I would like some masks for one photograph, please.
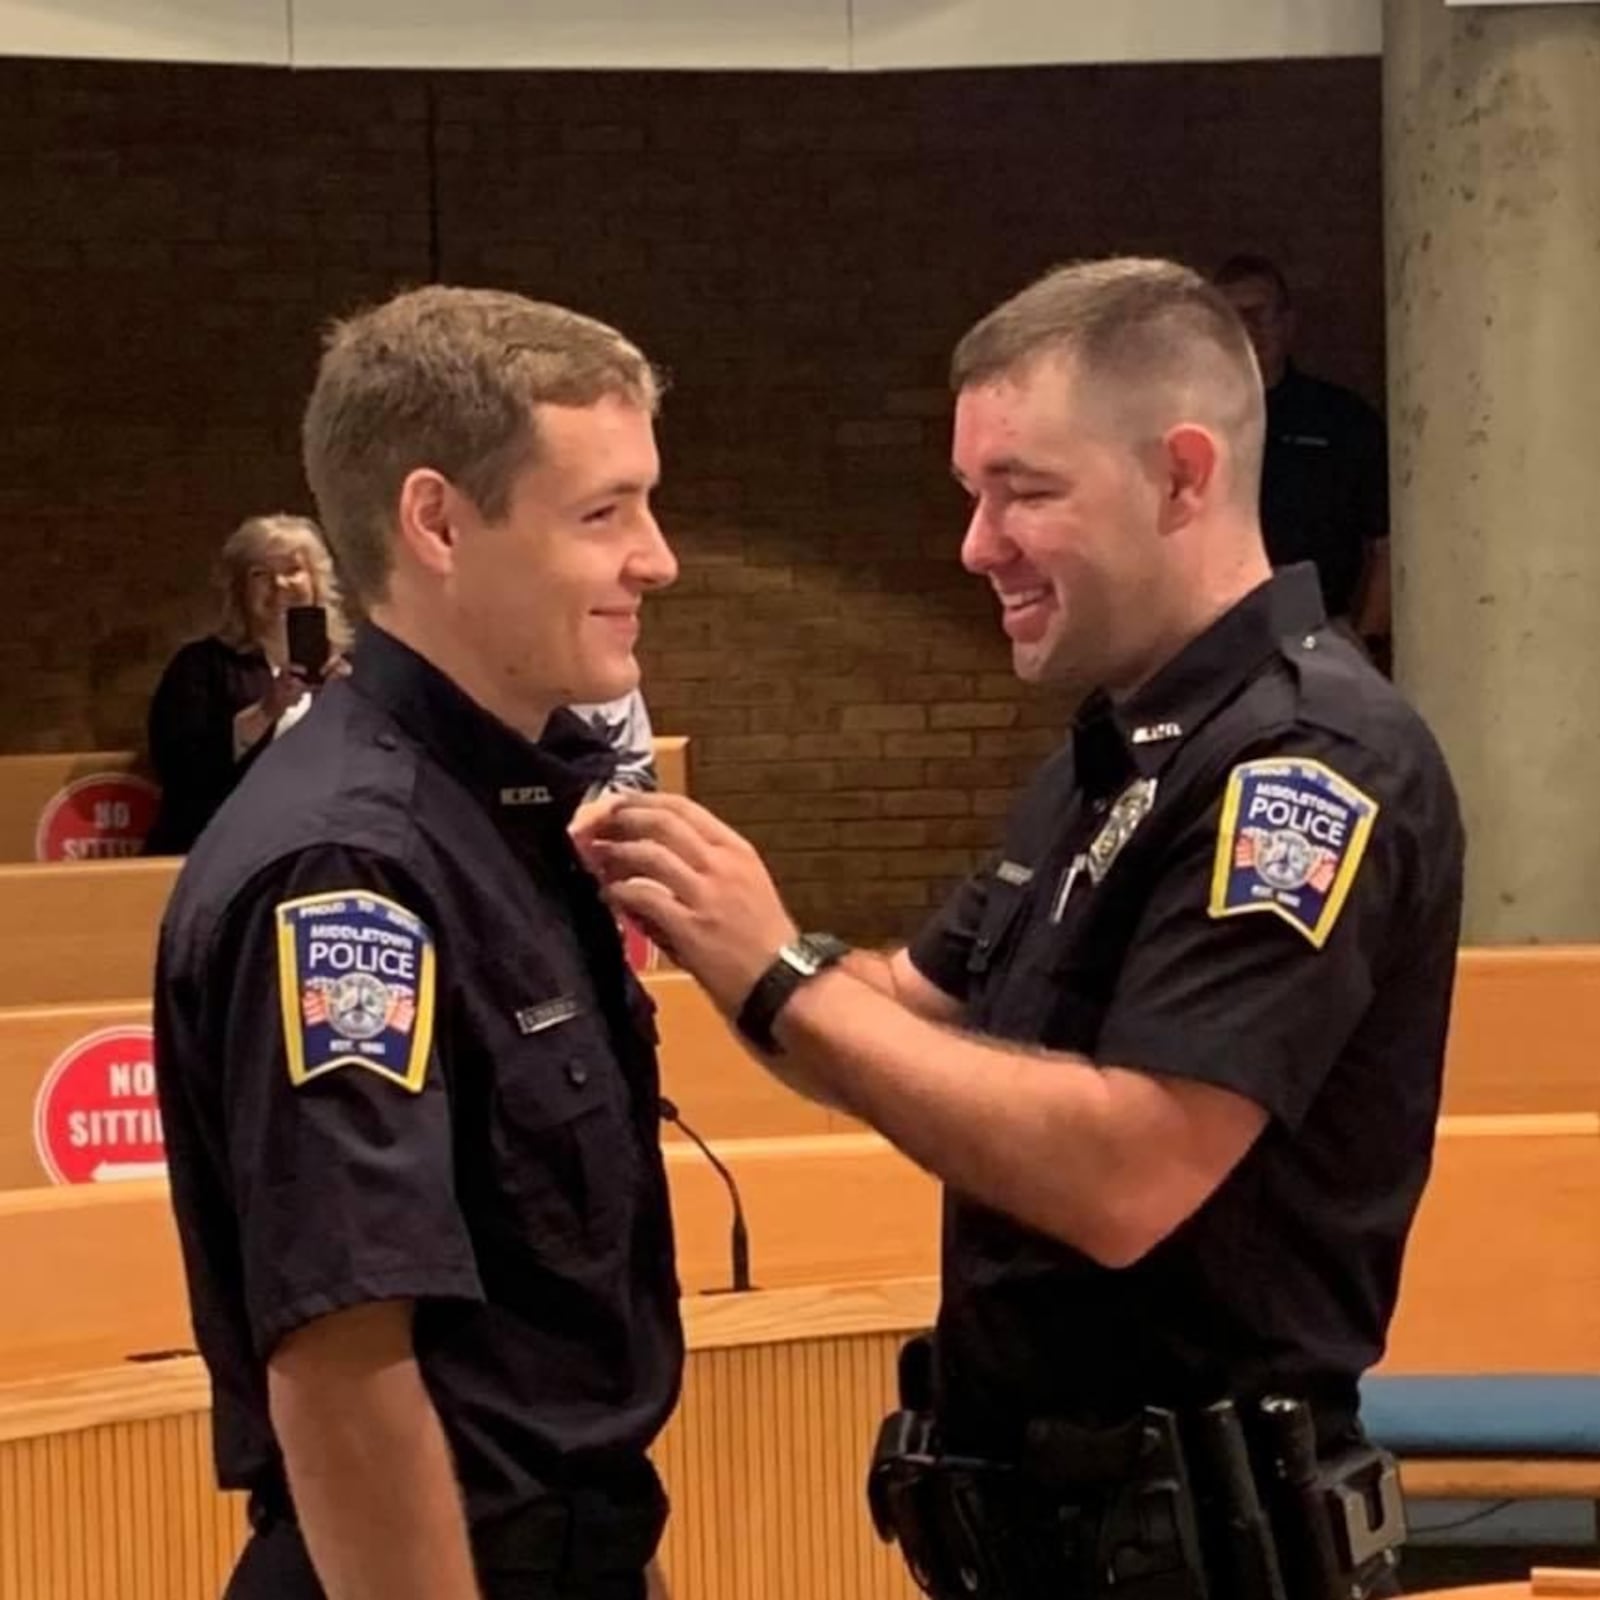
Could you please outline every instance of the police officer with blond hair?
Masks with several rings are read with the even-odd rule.
[[[156,1053],[172,1186],[200,1349],[213,1379],[216,1465],[222,1486],[248,1492],[252,1533],[227,1592],[244,1600],[643,1600],[668,1508],[647,1451],[676,1403],[683,1359],[650,1004],[626,967],[615,921],[574,852],[567,827],[613,757],[560,707],[631,693],[642,600],[677,572],[654,516],[656,379],[644,357],[615,331],[572,312],[505,294],[429,287],[352,318],[331,335],[304,424],[306,467],[329,541],[366,616],[350,676],[325,690],[316,712],[265,751],[189,856],[162,928],[155,1000]]]

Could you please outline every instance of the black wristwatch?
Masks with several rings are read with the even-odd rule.
[[[799,987],[839,961],[849,952],[849,946],[829,933],[807,933],[781,948],[773,962],[749,993],[735,1019],[737,1028],[748,1041],[765,1054],[777,1055],[782,1052],[771,1030],[782,1009]]]

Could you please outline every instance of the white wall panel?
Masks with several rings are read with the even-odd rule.
[[[845,68],[849,58],[848,0],[294,0],[293,54],[297,65],[477,68],[701,68],[804,69]]]
[[[0,0],[0,55],[283,64],[289,60],[289,0]]]
[[[903,69],[907,68],[1369,54],[1381,48],[1381,0],[0,0],[0,54],[192,61],[285,63],[316,67],[593,68]]]
[[[1381,51],[1381,0],[854,0],[853,66],[870,69],[1106,62],[1241,59],[1264,57],[1367,55]]]

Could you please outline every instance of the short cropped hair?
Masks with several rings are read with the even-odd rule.
[[[383,597],[392,565],[394,528],[401,485],[412,471],[431,467],[464,491],[490,520],[505,515],[516,474],[538,456],[534,408],[542,404],[588,406],[615,394],[654,414],[663,382],[641,352],[614,328],[564,308],[500,291],[431,286],[409,291],[332,326],[303,423],[304,466],[331,547],[345,582],[364,606]]]
[[[1254,498],[1259,483],[1264,437],[1264,401],[1259,370],[1244,326],[1226,298],[1198,272],[1168,260],[1115,258],[1070,264],[1050,272],[980,320],[957,345],[950,369],[954,391],[1018,375],[1044,355],[1062,355],[1107,404],[1103,409],[1152,420],[1159,430],[1188,419],[1211,427],[1228,440],[1235,462],[1239,489]]]

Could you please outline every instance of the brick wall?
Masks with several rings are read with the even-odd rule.
[[[1058,735],[1063,708],[1015,685],[990,602],[955,560],[963,509],[948,479],[944,363],[953,340],[985,308],[1057,259],[1116,250],[1170,253],[1205,264],[1242,245],[1280,254],[1302,288],[1307,364],[1378,395],[1382,360],[1378,64],[1368,61],[861,76],[319,74],[0,61],[0,504],[7,530],[0,750],[136,743],[148,689],[173,643],[204,623],[206,567],[222,534],[249,511],[308,508],[296,457],[296,426],[324,318],[431,273],[563,299],[619,323],[671,371],[662,516],[684,563],[681,583],[652,607],[642,651],[657,725],[694,736],[696,790],[767,851],[800,916],[862,938],[904,933],[991,838],[1012,787]]]

